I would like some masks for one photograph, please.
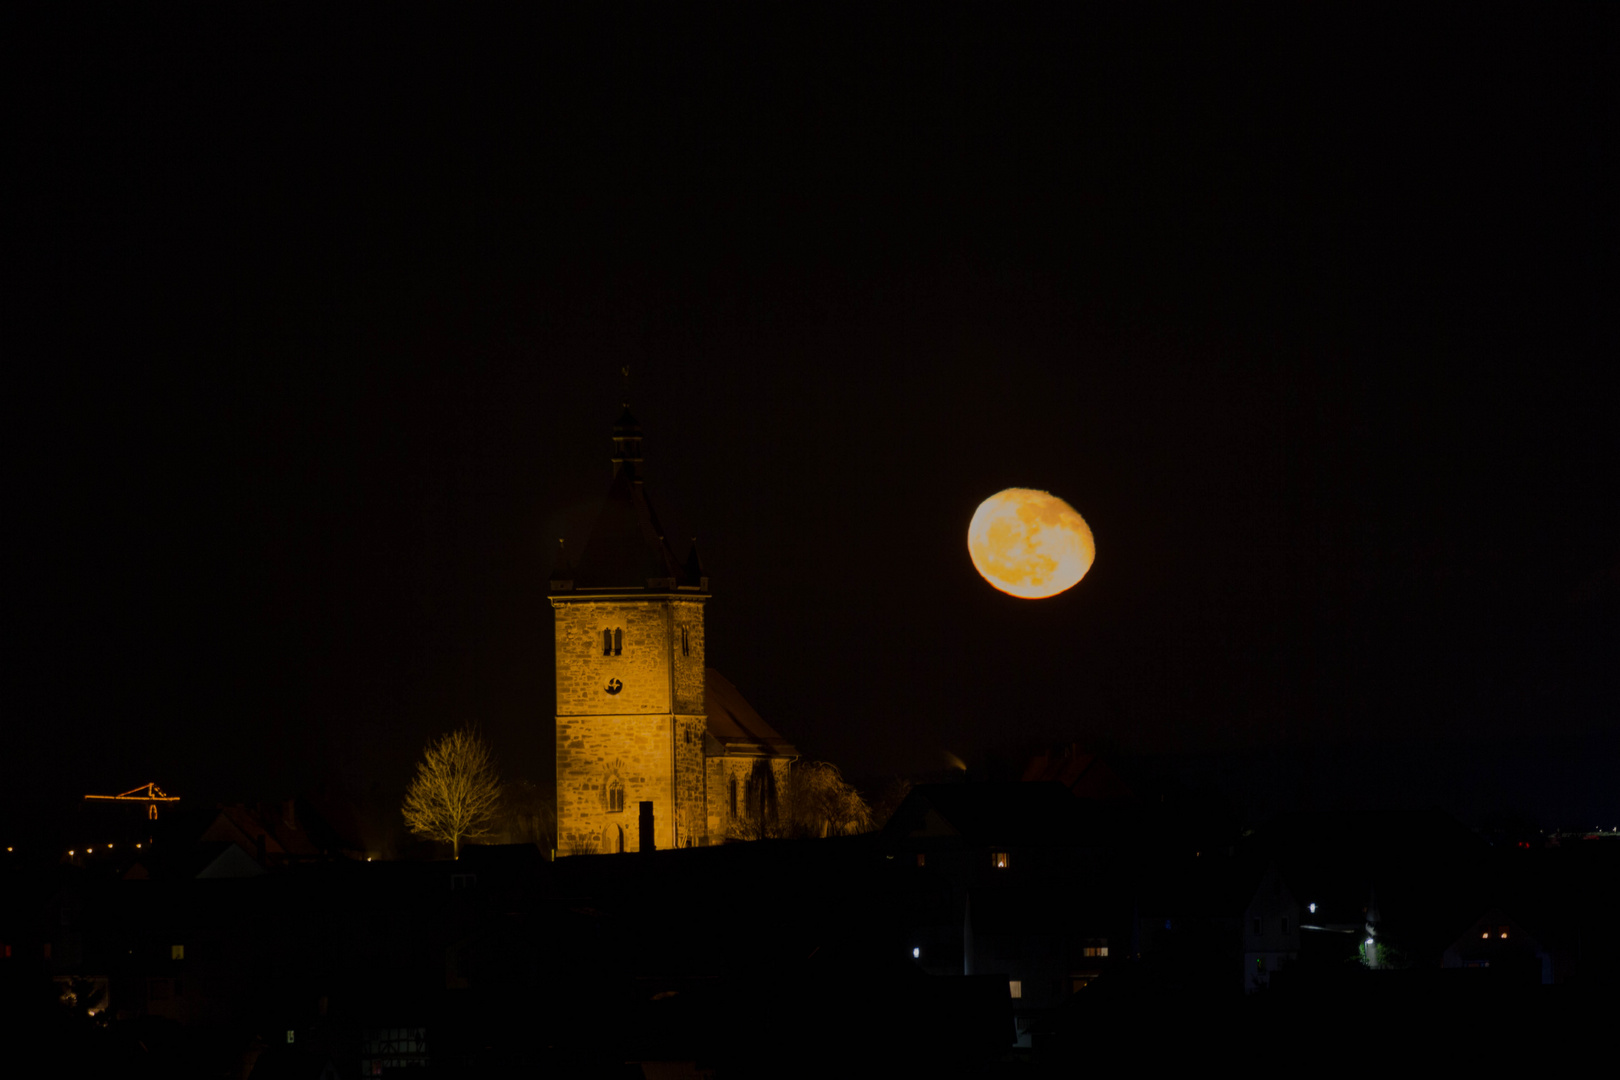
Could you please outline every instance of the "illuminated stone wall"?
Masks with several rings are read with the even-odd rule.
[[[612,601],[553,597],[556,677],[556,766],[559,851],[564,854],[615,850],[617,829],[624,829],[624,851],[639,850],[639,802],[653,802],[655,842],[660,849],[700,842],[703,832],[703,608],[699,598],[653,596]],[[603,632],[623,630],[623,647],[617,655],[604,655]],[[624,789],[623,810],[610,807],[610,789],[616,778]]]
[[[748,783],[759,758],[755,756],[712,756],[705,762],[708,786],[706,819],[712,843],[719,843],[731,836],[734,819],[731,813],[730,785],[734,778],[738,786],[737,818],[746,818]],[[767,758],[774,777],[777,795],[779,822],[785,825],[789,809],[791,758]],[[747,830],[748,835],[753,835],[752,830]]]

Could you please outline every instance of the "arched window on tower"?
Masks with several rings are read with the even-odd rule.
[[[683,625],[681,629],[681,650],[683,656],[690,656],[690,650],[689,628]]]
[[[604,629],[603,634],[603,655],[608,656],[613,654],[612,643],[612,631],[609,629]]]
[[[739,786],[737,776],[731,776],[729,786],[729,792],[730,814],[733,819],[737,818],[738,814],[738,792]]]
[[[613,655],[621,655],[623,647],[623,630],[620,628],[613,631]]]
[[[610,782],[608,790],[608,811],[613,812],[623,812],[625,803],[625,793],[623,783],[618,777],[614,777]]]

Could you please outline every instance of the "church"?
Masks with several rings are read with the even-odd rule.
[[[737,837],[764,835],[787,798],[796,749],[765,723],[729,681],[706,665],[705,607],[711,592],[694,539],[684,560],[675,556],[646,493],[642,475],[641,429],[626,406],[613,431],[613,478],[598,518],[575,559],[563,548],[548,586],[554,613],[557,834],[559,855],[640,851],[644,833],[656,849],[707,846]]]

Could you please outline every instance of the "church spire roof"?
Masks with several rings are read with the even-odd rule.
[[[613,429],[613,479],[594,526],[574,561],[569,578],[552,577],[552,592],[689,591],[707,592],[707,582],[693,552],[685,566],[676,558],[644,488],[642,476],[641,428],[626,405]]]

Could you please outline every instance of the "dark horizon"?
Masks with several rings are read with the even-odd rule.
[[[1620,824],[1612,764],[1620,759],[1620,455],[1602,373],[1615,355],[1611,8],[1377,14],[1368,12],[869,13],[650,10],[618,21],[589,11],[417,17],[234,10],[13,15],[13,39],[32,42],[17,262],[28,267],[11,397],[13,604],[11,819],[154,781],[187,799],[235,802],[324,790],[390,816],[427,739],[465,720],[481,724],[514,779],[550,780],[552,680],[547,580],[559,535],[578,535],[609,484],[610,427],[625,395],[645,429],[647,489],[678,547],[696,535],[711,581],[709,661],[804,752],[860,778],[938,773],[953,754],[981,775],[1038,744],[1078,742],[1219,792],[1251,816],[1307,806],[1438,804],[1470,821],[1517,814],[1547,828]],[[977,502],[1005,486],[1043,487],[1074,504],[1097,536],[1097,564],[1070,593],[1034,603],[995,593],[972,570],[964,535]]]

